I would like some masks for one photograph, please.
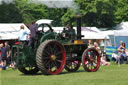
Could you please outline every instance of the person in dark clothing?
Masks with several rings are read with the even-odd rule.
[[[6,67],[8,53],[8,48],[3,46],[3,43],[2,46],[0,50],[1,50],[1,56],[4,67],[5,65]]]
[[[1,49],[3,46],[2,42],[1,44],[0,42],[0,64],[2,62],[1,53]]]
[[[33,49],[34,49],[34,45],[36,40],[36,36],[38,31],[38,26],[37,23],[36,25],[34,21],[30,27],[30,42],[29,43],[32,48]]]
[[[7,64],[9,65],[11,62],[11,51],[10,46],[7,41],[6,43],[5,41],[5,47],[7,50]]]

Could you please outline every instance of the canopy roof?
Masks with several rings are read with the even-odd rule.
[[[128,20],[127,22],[123,22],[119,24],[114,28],[118,29],[123,29],[128,30]]]
[[[94,27],[82,27],[82,35],[83,35],[85,36],[81,39],[109,39],[109,37],[101,32],[98,28]]]
[[[20,29],[20,26],[23,25],[24,25],[24,29],[28,31],[30,30],[22,23],[9,23],[11,24],[5,23],[0,23],[0,40],[7,40],[18,39],[18,33]]]
[[[40,24],[52,24],[50,23],[54,20],[45,19],[41,19],[35,22],[39,25]]]

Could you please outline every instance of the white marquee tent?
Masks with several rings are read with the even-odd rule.
[[[20,26],[23,25],[24,25],[25,29],[25,30],[29,31],[29,29],[22,23],[9,23],[11,24],[4,23],[0,23],[0,40],[9,40],[18,39],[18,33],[20,29]]]
[[[94,27],[82,27],[82,35],[83,35],[85,36],[81,39],[109,39],[109,37],[101,32],[98,28]]]
[[[5,40],[18,39],[18,33],[20,29],[20,26],[23,25],[24,25],[25,29],[25,30],[29,31],[29,29],[22,23],[16,23],[8,24],[0,23],[0,40]],[[98,29],[95,27],[82,27],[81,31],[82,29],[82,35],[83,35],[85,36],[81,38],[83,39],[109,39],[109,37],[103,33]],[[61,32],[62,31],[64,27],[53,27],[54,31],[57,32]],[[76,27],[73,28],[76,30]]]
[[[116,45],[117,46],[120,42],[121,41],[125,42],[128,47],[128,30],[124,29],[121,30],[115,30],[103,31],[103,33],[108,35],[110,37],[111,43],[112,45]]]
[[[127,22],[123,22],[117,25],[116,26],[115,28],[119,30],[119,29],[128,30],[128,20]]]

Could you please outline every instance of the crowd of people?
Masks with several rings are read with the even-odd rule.
[[[1,43],[0,46],[0,67],[2,67],[4,71],[6,68],[7,64],[10,64],[11,60],[11,50],[9,44],[8,46],[8,42],[4,42],[6,43]]]
[[[106,57],[106,53],[102,51],[100,47],[97,42],[92,43],[92,41],[90,40],[88,40],[88,48],[94,47],[98,52],[100,54],[101,58],[101,65],[109,66],[110,64],[110,62],[107,62]]]
[[[128,58],[127,54],[128,56],[126,46],[124,42],[122,41],[120,41],[120,44],[117,48],[117,53],[115,50],[112,54],[113,61],[114,60],[117,62],[115,63],[124,64],[124,60],[126,60],[127,65],[128,63]]]
[[[118,50],[113,51],[112,55],[111,58],[112,56],[112,61],[114,61],[118,64],[124,64],[124,63],[128,64],[128,49],[127,51],[126,46],[124,42],[122,41],[120,41],[120,45],[118,45],[116,49]],[[97,48],[96,49],[99,53],[101,57],[101,64],[104,65],[109,66],[110,64],[111,63],[107,61],[107,57],[106,52],[102,51],[100,47],[97,42],[94,42],[93,45],[91,40],[88,40],[88,48],[93,47]],[[125,61],[127,62],[124,62]]]

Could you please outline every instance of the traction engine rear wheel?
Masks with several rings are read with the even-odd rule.
[[[19,47],[17,46],[14,48],[12,48],[12,53],[11,51],[12,55],[11,53],[12,62],[15,66],[16,67],[17,67],[19,71],[25,74],[35,74],[40,70],[36,67],[30,67],[32,66],[26,67],[24,67],[20,66],[19,68],[20,63],[19,62],[19,58],[20,54]]]
[[[81,62],[79,61],[67,61],[65,67],[65,69],[69,72],[75,72],[79,69]]]
[[[82,56],[82,64],[85,70],[89,72],[94,72],[98,70],[100,66],[100,56],[98,52],[95,48],[89,48],[85,50]]]
[[[72,60],[73,58],[72,59],[72,54],[70,54],[69,58],[71,58],[71,60],[67,60],[66,62],[65,69],[69,72],[75,72],[79,69],[81,62],[77,60]]]
[[[43,42],[43,44],[42,42],[38,48],[36,56],[36,62],[38,67],[42,72],[43,74],[48,75],[52,75],[59,74],[63,69],[65,65],[66,61],[66,53],[63,46],[58,42],[54,40],[47,40]]]

